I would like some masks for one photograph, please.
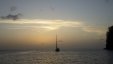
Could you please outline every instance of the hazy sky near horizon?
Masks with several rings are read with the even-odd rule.
[[[105,37],[107,29],[109,26],[113,25],[113,0],[105,1],[107,0],[0,0],[0,16],[6,16],[9,14],[15,14],[20,13],[22,14],[20,18],[21,19],[19,19],[15,21],[7,19],[3,20],[4,19],[0,19],[0,47],[1,49],[8,48],[19,48],[30,47],[44,49],[49,48],[47,49],[54,48],[55,42],[55,37],[57,32],[60,47],[64,48],[65,49],[85,48],[103,48],[105,45]],[[14,11],[10,11],[11,6],[12,7],[16,7],[16,9]]]

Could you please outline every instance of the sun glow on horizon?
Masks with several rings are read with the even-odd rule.
[[[10,36],[16,38],[15,40],[19,41],[20,42],[26,42],[34,44],[39,45],[42,43],[46,43],[47,45],[52,44],[56,43],[55,42],[55,36],[57,32],[61,35],[58,36],[61,37],[62,34],[63,39],[68,42],[72,42],[71,41],[73,42],[75,39],[73,41],[73,38],[76,38],[76,41],[80,40],[81,39],[86,39],[84,38],[80,38],[84,35],[80,35],[83,33],[92,33],[102,35],[100,34],[105,34],[105,30],[100,28],[91,26],[84,23],[82,22],[84,21],[76,21],[60,20],[54,20],[38,19],[20,19],[16,21],[10,20],[0,20],[0,27],[1,25],[0,29],[4,31],[3,32],[6,34],[2,35],[7,37]],[[59,40],[63,40],[60,38],[59,38]],[[7,39],[6,37],[5,39]],[[1,32],[2,34],[2,31]]]

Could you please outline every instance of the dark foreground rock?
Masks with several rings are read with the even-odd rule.
[[[106,35],[106,48],[105,49],[109,50],[113,50],[113,26],[112,26],[108,28],[108,31]]]

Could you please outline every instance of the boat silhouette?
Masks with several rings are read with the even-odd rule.
[[[58,46],[57,35],[56,36],[56,49],[55,50],[56,52],[60,52],[60,48],[58,48]]]

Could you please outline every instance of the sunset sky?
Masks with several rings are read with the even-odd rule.
[[[58,35],[58,39],[59,43],[58,43],[60,48],[65,49],[72,50],[80,48],[95,49],[100,49],[105,47],[105,43],[106,33],[108,27],[113,25],[113,0],[105,1],[107,0],[0,0],[0,16],[6,16],[9,14],[13,14],[21,13],[20,19],[13,21],[15,20],[5,19],[0,19],[0,49],[21,49],[26,48],[24,49],[31,48],[35,49],[34,48],[43,50],[48,49],[54,49],[55,45],[55,40],[56,34]],[[10,9],[11,7],[15,7],[15,10],[11,11]]]

